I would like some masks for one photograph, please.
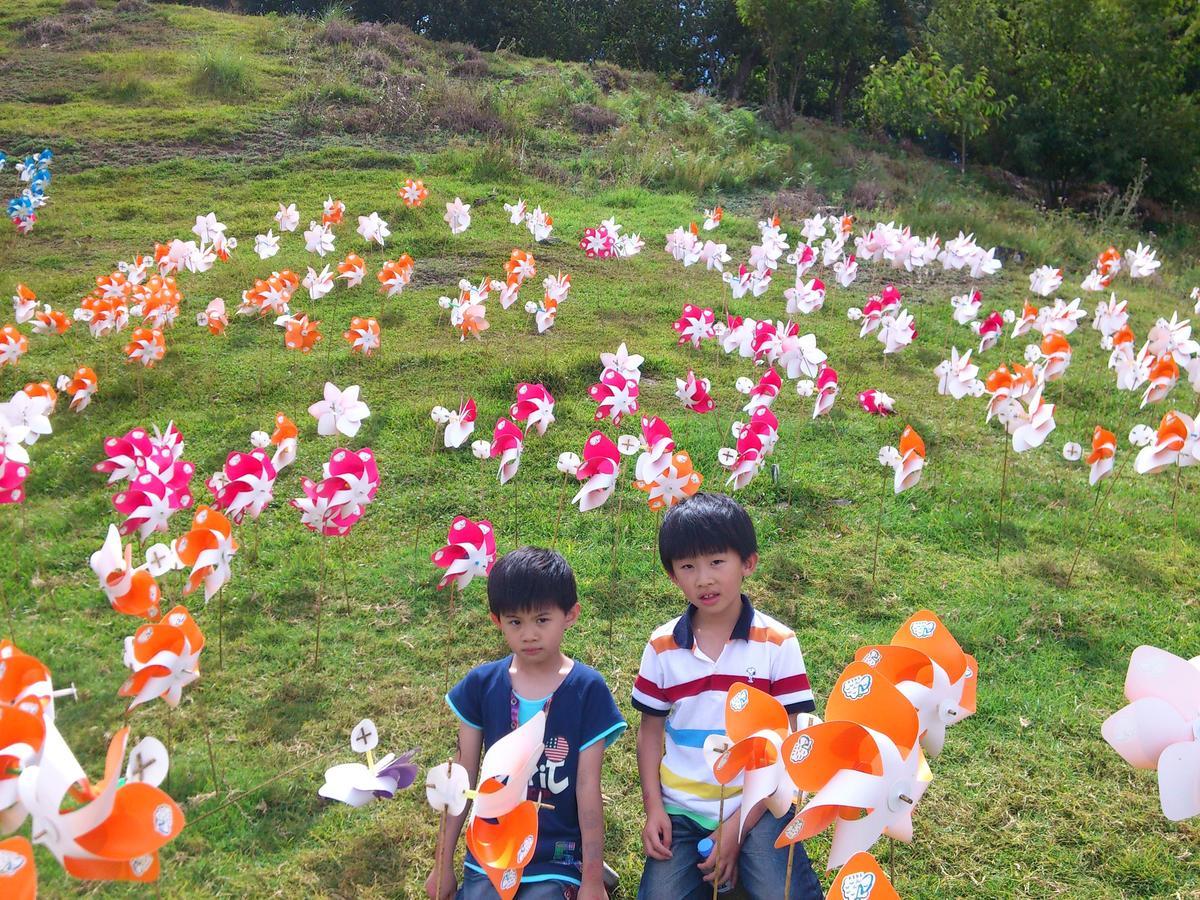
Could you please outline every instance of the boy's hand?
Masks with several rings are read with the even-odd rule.
[[[577,900],[608,900],[608,894],[604,887],[602,879],[592,881],[585,878],[580,887],[577,894]]]
[[[457,891],[457,883],[453,867],[444,869],[440,882],[441,895],[437,896],[437,870],[431,872],[425,883],[425,891],[430,900],[452,900]]]
[[[739,823],[739,816],[733,815],[709,836],[714,843],[713,852],[697,865],[705,875],[703,880],[710,883],[723,884],[736,884],[740,843],[738,839]]]
[[[656,809],[648,811],[647,820],[642,832],[642,838],[645,851],[650,858],[661,860],[667,860],[671,858],[672,828],[670,817],[661,806]]]

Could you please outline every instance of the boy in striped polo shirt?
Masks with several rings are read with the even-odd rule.
[[[796,714],[816,709],[798,641],[791,630],[755,608],[740,589],[759,561],[754,526],[744,509],[729,496],[702,492],[670,509],[659,530],[659,555],[668,575],[690,603],[684,614],[654,630],[643,654],[631,701],[642,714],[637,739],[638,765],[647,820],[641,836],[647,857],[638,894],[639,900],[698,898],[711,895],[711,884],[739,881],[753,899],[775,900],[785,896],[787,851],[773,846],[790,816],[776,819],[759,808],[751,811],[739,842],[740,778],[725,788],[724,822],[718,821],[721,791],[702,749],[710,734],[724,734],[724,702],[729,686],[741,680],[775,696],[787,710],[794,726]],[[802,845],[797,844],[788,896],[794,900],[821,900],[822,890]],[[702,858],[697,843],[709,837],[719,849]]]

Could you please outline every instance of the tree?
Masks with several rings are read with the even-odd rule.
[[[958,140],[960,172],[965,172],[968,140],[973,140],[987,132],[993,122],[1000,119],[1016,99],[1011,96],[997,100],[995,88],[989,83],[987,67],[980,67],[971,78],[966,75],[961,65],[946,67],[940,55],[935,52],[922,59],[911,51],[890,65],[884,60],[872,68],[864,83],[863,105],[869,119],[879,126],[926,136],[933,128]]]
[[[796,95],[803,76],[806,53],[805,40],[808,36],[805,20],[806,4],[800,0],[736,0],[739,18],[755,37],[762,49],[766,64],[767,92],[765,108],[768,117],[777,127],[784,128],[794,120]],[[787,86],[782,87],[787,72]]]

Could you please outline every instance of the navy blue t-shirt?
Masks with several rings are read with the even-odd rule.
[[[601,740],[608,746],[625,730],[626,724],[602,675],[577,660],[550,698],[525,698],[515,694],[509,672],[512,656],[473,668],[445,697],[453,712],[464,724],[482,731],[484,751],[513,730],[513,708],[515,699],[520,725],[536,714],[550,700],[545,731],[545,753],[529,784],[528,797],[554,805],[554,809],[540,809],[537,848],[523,875],[522,882],[555,880],[577,885],[581,884],[582,850],[575,785],[579,752]],[[468,850],[465,866],[477,872],[483,872]]]

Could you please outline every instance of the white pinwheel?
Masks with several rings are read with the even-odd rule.
[[[359,399],[360,386],[352,385],[343,391],[339,389],[331,382],[326,382],[323,399],[309,406],[309,413],[317,419],[318,433],[323,436],[331,436],[338,432],[348,437],[354,437],[361,428],[362,420],[370,416],[370,411],[366,403]]]

